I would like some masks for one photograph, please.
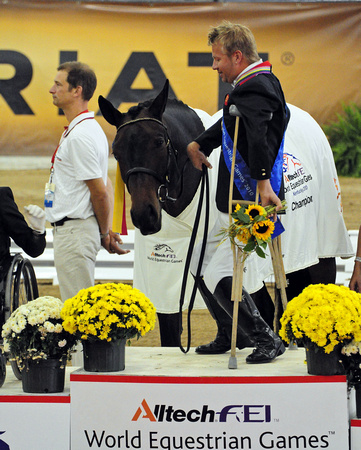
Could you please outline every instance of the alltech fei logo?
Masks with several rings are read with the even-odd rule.
[[[223,407],[218,411],[211,409],[208,405],[204,405],[198,409],[191,409],[187,410],[181,409],[177,409],[170,405],[160,404],[156,404],[152,409],[144,398],[140,405],[137,409],[132,419],[133,422],[145,420],[152,422],[189,422],[193,423],[198,422],[208,423],[236,421],[246,423],[266,423],[271,422],[271,405],[249,404],[241,404],[227,405]]]
[[[174,249],[168,244],[163,243],[154,245],[153,249],[147,257],[148,260],[159,263],[164,263],[168,264],[169,263],[174,264],[181,263],[184,259],[179,258],[176,253]]]

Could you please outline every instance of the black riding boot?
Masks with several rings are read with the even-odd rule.
[[[261,316],[264,320],[269,326],[273,331],[274,327],[274,322],[275,308],[274,303],[271,297],[265,284],[263,282],[263,287],[259,290],[254,293],[250,294],[252,299],[260,313]]]
[[[271,329],[262,318],[251,297],[243,288],[242,300],[239,304],[238,321],[238,327],[246,334],[254,339],[256,348],[252,351],[254,352],[246,358],[246,362],[252,364],[268,363],[272,361],[278,356],[285,352],[285,348],[281,340]],[[232,277],[224,277],[218,284],[215,291],[214,296],[221,307],[227,312],[229,316],[233,316],[233,303],[231,299],[232,283]]]
[[[217,334],[214,340],[207,344],[198,346],[195,351],[200,354],[221,354],[226,352],[231,349],[232,321],[231,317],[225,312],[223,308],[219,306],[216,300],[206,286],[202,277],[200,277],[198,281],[198,289],[212,317],[216,321],[217,327]],[[253,342],[241,331],[239,331],[237,337],[237,347],[241,349],[254,346]]]

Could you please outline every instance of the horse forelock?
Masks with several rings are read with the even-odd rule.
[[[127,113],[129,119],[132,120],[133,120],[139,116],[139,114],[150,106],[152,102],[152,100],[147,100],[149,101],[142,102],[137,105],[130,107]]]

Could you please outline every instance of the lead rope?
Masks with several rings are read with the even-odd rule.
[[[186,259],[181,289],[179,304],[179,346],[182,352],[185,353],[189,352],[191,341],[191,312],[193,308],[198,285],[198,282],[202,266],[205,252],[207,239],[209,222],[209,182],[207,168],[204,164],[202,167],[202,178],[200,195],[195,219]],[[205,189],[206,191],[206,207],[205,216],[204,231],[201,250],[197,268],[195,280],[188,308],[187,321],[187,328],[188,332],[187,341],[187,349],[184,349],[181,342],[182,328],[182,314],[186,287],[190,264],[199,225],[202,209]]]

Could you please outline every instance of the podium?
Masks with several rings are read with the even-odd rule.
[[[273,449],[278,448],[293,449],[327,448],[331,450],[349,449],[349,421],[347,399],[347,385],[345,376],[311,376],[307,374],[304,349],[288,351],[272,363],[260,365],[249,365],[243,362],[251,350],[247,349],[237,352],[238,370],[228,370],[228,355],[196,355],[193,348],[186,356],[176,348],[131,348],[126,348],[126,371],[114,373],[90,373],[80,369],[70,374],[71,394],[71,449],[82,450],[94,448],[155,449],[173,450],[178,449]]]
[[[20,383],[8,368],[6,380],[0,391],[0,448],[15,450],[64,450],[111,449],[171,450],[208,449],[217,450],[240,449],[252,450],[271,449],[296,449],[361,450],[361,420],[354,419],[354,413],[349,411],[346,376],[312,376],[307,374],[304,349],[289,350],[270,364],[249,365],[244,362],[251,349],[237,351],[238,369],[228,369],[229,354],[219,355],[197,355],[192,348],[184,355],[178,348],[142,347],[126,347],[125,371],[110,373],[90,373],[76,367],[67,367],[65,389],[62,394],[24,394]],[[349,442],[349,432],[351,436],[351,448]]]

